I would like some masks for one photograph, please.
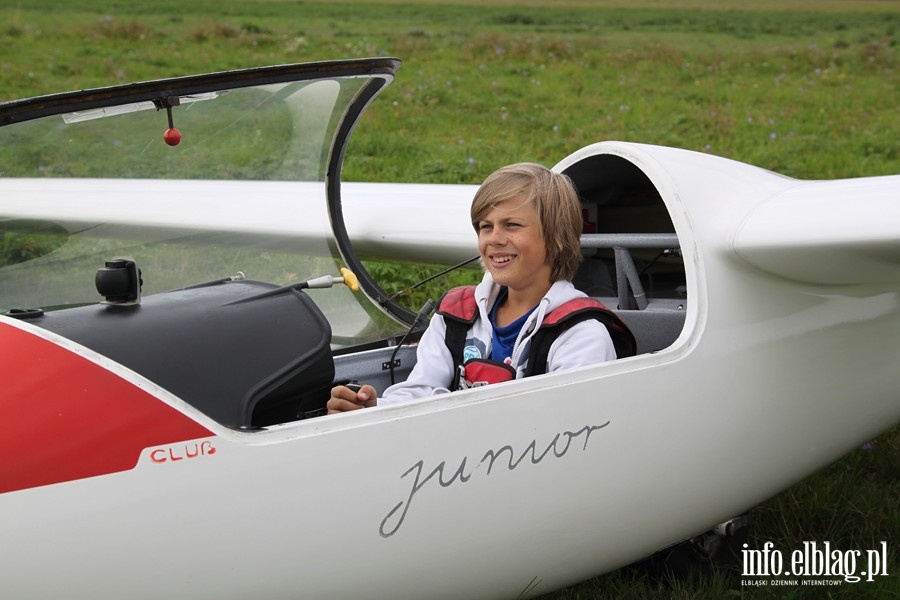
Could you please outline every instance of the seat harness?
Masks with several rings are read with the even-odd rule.
[[[475,286],[461,286],[449,290],[439,301],[437,313],[443,315],[446,326],[445,342],[459,374],[451,384],[451,390],[515,379],[515,370],[508,365],[485,359],[463,360],[466,334],[479,315],[475,294]],[[606,327],[613,342],[618,359],[636,355],[636,340],[626,324],[613,312],[597,300],[585,297],[569,300],[548,313],[532,338],[528,365],[525,372],[525,377],[546,373],[549,350],[556,338],[575,324],[591,319],[598,320]]]

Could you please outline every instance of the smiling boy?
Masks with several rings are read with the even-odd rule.
[[[463,354],[465,364],[459,365],[448,347],[447,339],[449,311],[439,309],[424,333],[417,349],[417,362],[407,380],[387,388],[380,401],[372,385],[364,385],[357,393],[343,385],[333,388],[328,405],[329,414],[421,398],[479,384],[466,369],[476,363],[508,368],[511,378],[525,377],[532,340],[547,315],[555,309],[573,300],[587,298],[571,282],[581,261],[580,238],[582,227],[581,207],[574,187],[568,178],[533,163],[518,163],[497,170],[487,178],[476,193],[470,209],[471,221],[477,234],[480,256],[486,272],[481,283],[472,290],[465,290],[464,301],[476,303],[477,312],[465,335]],[[614,345],[606,326],[597,319],[580,320],[562,331],[554,340],[547,355],[546,371],[550,372],[608,361],[617,358]]]

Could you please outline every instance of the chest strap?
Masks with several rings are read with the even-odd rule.
[[[549,350],[556,338],[569,328],[583,321],[591,319],[597,320],[604,324],[613,342],[617,358],[632,356],[636,354],[636,340],[626,324],[612,311],[599,302],[590,298],[577,298],[568,301],[548,313],[532,339],[529,360],[525,376],[546,373]],[[475,286],[461,286],[448,291],[439,302],[437,312],[443,316],[446,326],[445,343],[453,359],[456,368],[463,364],[463,354],[466,334],[478,317],[478,308],[475,296]]]

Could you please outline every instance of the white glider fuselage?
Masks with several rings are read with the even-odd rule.
[[[659,192],[676,228],[684,259],[689,299],[682,333],[669,348],[601,365],[511,382],[410,403],[243,432],[223,427],[138,375],[57,336],[4,318],[1,326],[40,336],[102,366],[208,429],[210,436],[146,449],[132,470],[4,494],[0,500],[5,549],[0,574],[4,581],[33,582],[17,596],[48,597],[240,598],[263,591],[270,596],[346,597],[364,590],[369,597],[502,597],[539,594],[637,560],[756,505],[900,420],[894,357],[900,337],[897,231],[873,253],[858,252],[845,278],[821,265],[812,253],[795,265],[770,251],[815,237],[793,235],[808,223],[838,225],[857,188],[887,196],[900,189],[900,177],[838,182],[801,182],[724,159],[678,150],[611,142],[588,147],[556,166],[562,171],[596,154],[620,157],[641,168]],[[448,260],[471,255],[473,244],[466,220],[402,218],[410,212],[380,209],[359,220],[369,228],[350,235],[384,255],[435,251]],[[444,189],[443,208],[464,213],[471,190]],[[397,198],[403,187],[375,186],[367,191]],[[882,200],[885,221],[899,223],[898,210]],[[820,202],[814,216],[806,203],[813,194]]]
[[[451,265],[478,255],[468,213],[474,186],[341,183],[344,152],[356,120],[399,68],[398,59],[374,58],[240,70],[0,103],[0,149],[6,152],[0,187],[0,220],[15,252],[0,254],[0,366],[0,589],[15,598],[145,598],[149,599],[533,597],[633,562],[746,511],[900,421],[896,357],[900,346],[900,176],[826,182],[801,182],[727,159],[690,151],[620,142],[605,142],[582,148],[554,167],[571,177],[583,201],[585,264],[575,284],[617,311],[637,337],[637,356],[336,416],[319,416],[332,384],[357,379],[383,389],[394,374],[394,347],[412,318],[371,276],[363,258]],[[355,270],[364,293],[282,287],[338,266]],[[163,142],[161,109],[184,133],[178,148]],[[397,356],[401,378],[416,360],[414,348],[401,347]],[[233,274],[247,264],[263,275]]]

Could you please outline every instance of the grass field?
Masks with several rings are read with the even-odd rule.
[[[895,32],[899,20],[896,2],[828,2],[829,11],[809,10],[809,2],[782,2],[779,12],[755,11],[719,10],[697,10],[697,2],[675,3],[686,8],[631,7],[622,2],[579,3],[581,8],[550,9],[545,6],[483,2],[476,7],[454,3],[361,3],[249,1],[227,3],[191,2],[68,3],[33,0],[27,3],[2,1],[5,18],[0,33],[0,98],[7,99],[57,91],[263,64],[390,54],[405,60],[397,79],[370,112],[352,143],[347,179],[476,183],[497,165],[524,159],[554,163],[581,146],[606,138],[679,146],[724,155],[798,177],[829,178],[897,172],[897,84]]]
[[[344,173],[348,180],[476,183],[499,165],[527,159],[552,165],[586,144],[613,139],[677,146],[729,157],[796,177],[821,179],[900,173],[900,100],[897,65],[900,0],[758,0],[753,3],[705,0],[479,0],[368,0],[361,2],[262,0],[98,1],[0,0],[0,101],[53,92],[250,66],[379,55],[397,56],[405,61],[393,85],[376,101],[353,136]],[[554,594],[552,598],[743,598],[900,597],[900,430],[896,428],[759,507],[748,547],[758,549],[771,540],[778,548],[793,548],[809,540],[865,551],[888,542],[891,576],[872,583],[826,588],[742,588],[739,569],[718,568],[696,579],[675,580],[628,568]]]

